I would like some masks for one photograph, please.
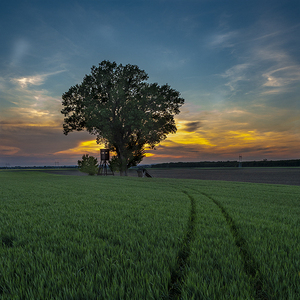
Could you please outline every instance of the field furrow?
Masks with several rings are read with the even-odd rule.
[[[243,260],[244,265],[244,269],[246,273],[250,278],[251,285],[252,285],[255,291],[255,299],[261,300],[259,299],[269,300],[271,299],[266,292],[266,290],[271,288],[264,288],[262,282],[267,282],[266,278],[263,278],[259,268],[259,266],[253,257],[249,249],[247,242],[240,234],[237,226],[232,218],[227,212],[221,204],[216,200],[207,194],[205,193],[201,193],[207,197],[211,200],[218,206],[222,213],[227,223],[234,238],[236,246],[238,247],[241,256]]]
[[[184,282],[182,286],[182,299],[253,299],[254,291],[247,275],[244,271],[243,265],[243,261],[235,244],[235,241],[223,216],[218,207],[209,199],[205,196],[195,191],[189,190],[189,192],[195,200],[197,213],[195,227],[195,237],[191,246],[190,255],[188,260]]]
[[[207,196],[217,205],[224,216],[232,233],[244,262],[245,269],[252,279],[250,281],[254,286],[256,291],[255,298],[260,299],[297,299],[300,292],[300,275],[299,271],[300,267],[300,234],[298,229],[300,220],[300,191],[299,187],[279,186],[274,185],[234,183],[230,185],[223,182],[215,183],[213,189],[204,183],[199,186],[194,185],[194,189]]]
[[[171,281],[169,285],[169,293],[167,299],[180,299],[181,297],[182,287],[184,283],[185,279],[186,270],[189,257],[191,250],[191,245],[194,241],[195,237],[195,226],[197,213],[196,210],[196,204],[194,198],[186,192],[184,192],[189,198],[191,202],[191,208],[190,215],[188,221],[187,231],[184,237],[180,250],[177,255],[177,260],[175,268],[171,271]]]

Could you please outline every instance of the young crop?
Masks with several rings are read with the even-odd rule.
[[[180,247],[180,242],[185,231],[189,210],[189,200],[172,190],[166,191],[149,187],[148,183],[109,178],[74,177],[26,172],[22,173],[0,173],[2,186],[0,222],[2,244],[0,248],[0,282],[2,299],[66,299],[70,298],[101,299],[155,299],[167,293],[172,269],[176,263],[176,256]]]
[[[299,231],[300,219],[300,187],[192,180],[105,177],[71,176],[48,174],[36,171],[18,172],[0,171],[0,299],[296,299],[300,293],[300,235]]]
[[[300,205],[299,201],[300,197],[300,191],[299,187],[280,186],[260,184],[255,184],[233,183],[229,184],[220,182],[213,184],[219,188],[209,189],[208,186],[196,187],[193,188],[212,202],[219,210],[222,214],[233,237],[241,259],[244,263],[244,270],[248,277],[250,283],[254,288],[256,292],[252,295],[257,299],[297,299],[300,292],[299,277],[299,249],[300,242],[299,225]]]
[[[190,194],[194,199],[196,205],[197,217],[195,223],[195,236],[191,246],[191,253],[187,263],[188,265],[185,272],[185,278],[182,286],[181,299],[253,299],[253,290],[247,276],[243,269],[243,262],[239,254],[235,244],[234,239],[228,229],[226,222],[218,208],[210,199],[194,191],[190,191]]]

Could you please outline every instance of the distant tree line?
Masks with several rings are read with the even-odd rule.
[[[239,162],[237,161],[220,161],[216,162],[208,161],[204,161],[202,162],[177,162],[163,163],[152,165],[152,168],[201,168],[222,167],[239,167]],[[300,159],[296,159],[292,160],[279,160],[274,161],[270,160],[270,161],[266,160],[260,161],[246,161],[242,162],[242,167],[300,167]]]
[[[216,161],[218,162],[210,161],[204,161],[202,162],[177,162],[163,163],[152,165],[144,165],[144,167],[159,168],[202,168],[223,167],[233,167],[231,168],[239,167],[239,161]],[[270,160],[256,161],[246,161],[242,162],[242,167],[300,167],[300,159],[296,159],[292,160],[278,160],[274,161]],[[60,168],[58,169],[71,168],[78,168],[77,164],[72,166],[38,166],[24,167],[20,166],[8,167],[9,166],[4,167],[0,167],[0,169],[55,169]]]
[[[70,169],[70,168],[75,169],[79,167],[76,165],[72,165],[70,166],[16,166],[12,167],[10,166],[0,167],[0,169],[67,169],[65,168]]]

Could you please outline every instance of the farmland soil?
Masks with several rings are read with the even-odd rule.
[[[182,168],[158,169],[152,168],[146,169],[152,177],[159,178],[195,179],[206,180],[219,180],[230,181],[245,182],[260,183],[277,184],[296,185],[300,185],[300,168],[274,168],[210,168],[212,169]],[[88,176],[87,174],[80,172],[76,169],[72,170],[46,170],[42,172],[66,175]],[[128,170],[128,176],[137,177],[137,170]],[[119,176],[117,172],[116,176]]]

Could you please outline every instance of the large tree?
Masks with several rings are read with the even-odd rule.
[[[168,133],[175,133],[177,129],[175,123],[174,116],[180,112],[179,108],[183,105],[184,101],[179,92],[173,89],[167,84],[160,86],[156,83],[147,84],[148,75],[136,65],[117,65],[116,62],[102,61],[97,68],[95,65],[91,69],[91,74],[85,76],[82,83],[71,87],[62,97],[63,108],[61,112],[65,116],[63,127],[65,135],[75,130],[80,131],[85,129],[91,134],[97,135],[97,143],[105,143],[110,150],[116,152],[121,175],[127,175],[127,169],[140,163],[145,155],[145,146],[153,148],[166,138]]]

